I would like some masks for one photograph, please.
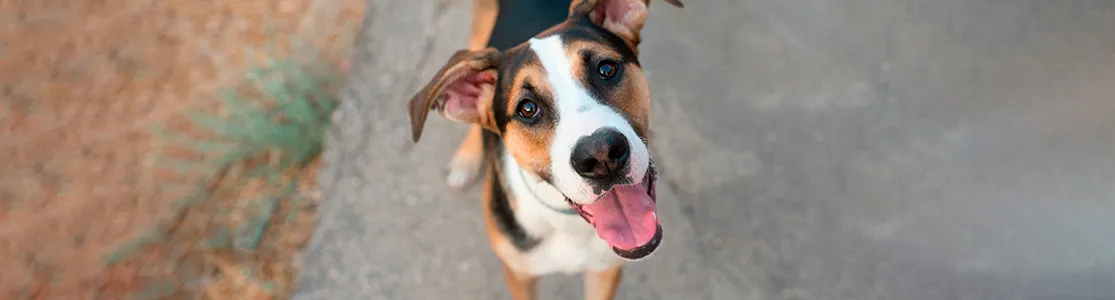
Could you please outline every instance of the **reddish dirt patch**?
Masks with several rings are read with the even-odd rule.
[[[259,262],[257,275],[277,282],[279,291],[289,290],[296,267],[293,256],[309,236],[311,207],[280,207],[281,212],[295,211],[308,217],[268,229],[262,250],[247,255],[202,251],[197,243],[213,219],[206,207],[195,208],[175,225],[185,229],[175,231],[170,244],[151,247],[120,263],[107,266],[103,257],[171,220],[171,206],[177,198],[162,188],[162,182],[181,179],[159,172],[153,154],[157,149],[150,129],[191,109],[216,109],[217,91],[242,79],[246,68],[264,59],[246,49],[262,49],[271,42],[286,46],[291,39],[308,42],[327,59],[345,58],[349,33],[361,23],[364,1],[268,0],[215,1],[103,0],[80,1],[0,0],[0,105],[0,153],[7,154],[0,162],[0,268],[0,299],[118,299],[148,290],[170,290],[165,294],[184,297],[191,294],[246,299],[271,297],[237,283],[234,276],[205,277],[214,273],[240,271],[245,260]],[[304,189],[312,190],[312,181]]]

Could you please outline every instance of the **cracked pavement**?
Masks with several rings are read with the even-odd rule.
[[[684,10],[655,2],[643,34],[642,59],[651,84],[656,154],[662,164],[658,203],[665,232],[664,244],[651,259],[628,265],[619,299],[901,299],[1115,299],[1115,184],[1115,2],[1104,0],[790,0],[688,1]],[[411,143],[405,102],[452,53],[467,43],[470,1],[371,1],[354,62],[354,69],[330,136],[321,179],[325,200],[321,205],[314,239],[305,251],[296,299],[509,299],[498,262],[488,247],[481,219],[479,188],[455,194],[443,183],[444,166],[466,129],[439,118],[430,118],[420,144]],[[582,283],[579,277],[553,276],[541,280],[541,299],[580,299]]]

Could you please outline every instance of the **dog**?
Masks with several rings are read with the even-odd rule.
[[[543,275],[585,273],[585,299],[614,299],[625,262],[644,259],[659,247],[663,230],[658,221],[655,189],[656,163],[649,149],[650,98],[648,84],[638,58],[639,35],[647,17],[650,0],[474,0],[473,32],[467,49],[457,51],[408,103],[414,143],[418,142],[429,111],[435,110],[446,119],[472,126],[451,160],[447,181],[451,186],[464,187],[483,173],[484,221],[493,250],[502,262],[507,284],[513,299],[536,299],[536,280]],[[676,7],[684,7],[678,0],[665,0]]]

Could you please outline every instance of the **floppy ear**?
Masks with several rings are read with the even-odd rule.
[[[587,17],[592,22],[601,27],[610,31],[623,39],[634,49],[640,42],[639,34],[646,20],[649,0],[573,0],[570,9],[570,19]],[[684,7],[680,0],[665,0],[670,4],[677,7]]]
[[[457,122],[479,124],[486,127],[491,122],[489,115],[497,77],[500,53],[492,47],[484,50],[474,51],[458,50],[427,84],[409,101],[409,110],[412,127],[412,137],[416,143],[419,139],[429,110],[437,109],[444,118]]]

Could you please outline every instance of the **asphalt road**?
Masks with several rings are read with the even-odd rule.
[[[621,299],[926,299],[1115,299],[1115,0],[689,0],[684,10],[655,2],[644,33],[643,60],[651,85],[657,154],[663,166],[658,199],[666,234],[664,245],[651,259],[630,265],[619,294]],[[467,43],[469,1],[371,1],[351,81],[329,139],[318,228],[306,252],[296,299],[509,299],[498,263],[483,234],[479,189],[454,194],[442,182],[443,168],[465,128],[433,117],[418,145],[411,143],[405,103],[452,52]],[[542,280],[543,299],[580,299],[580,278],[556,276]]]

